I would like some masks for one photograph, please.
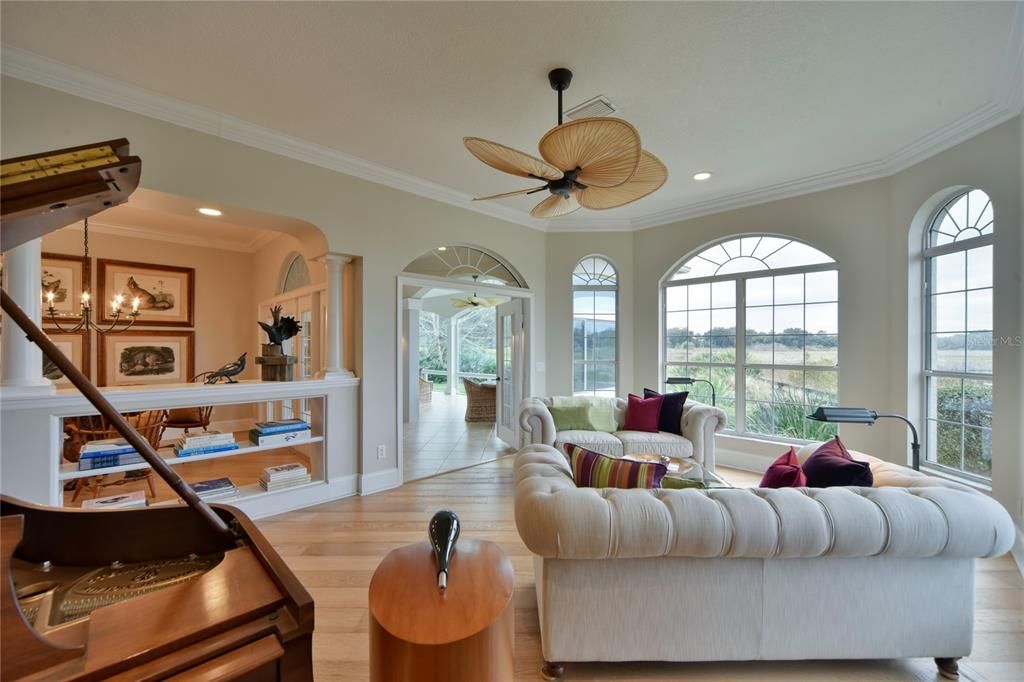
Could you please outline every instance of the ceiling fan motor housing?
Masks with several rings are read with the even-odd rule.
[[[551,87],[555,90],[561,92],[568,89],[572,80],[573,74],[568,68],[557,68],[549,72],[548,76]]]

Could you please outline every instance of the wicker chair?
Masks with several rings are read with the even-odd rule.
[[[419,398],[420,402],[431,402],[432,400],[433,388],[434,386],[432,382],[421,377],[419,380]]]
[[[186,435],[190,429],[199,428],[206,431],[211,421],[213,406],[192,407],[168,409],[164,411],[163,424],[164,428],[183,429]],[[192,378],[190,383],[205,383],[206,379],[212,372],[204,372]]]
[[[111,427],[108,421],[102,415],[76,417],[65,419],[64,431],[68,436],[64,443],[63,454],[64,458],[71,462],[79,462],[81,448],[89,441],[120,437],[119,433]],[[91,492],[94,499],[99,496],[101,489],[105,487],[145,482],[148,488],[148,497],[155,497],[152,469],[146,468],[126,472],[80,478],[76,480],[72,501],[76,501],[83,492]],[[139,432],[155,449],[159,448],[164,429],[163,422],[164,410],[152,410],[144,412],[124,415],[129,424]]]
[[[467,407],[464,421],[471,422],[496,422],[496,386],[481,384],[464,377],[463,382],[467,398]]]

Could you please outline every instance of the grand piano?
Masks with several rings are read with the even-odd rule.
[[[187,504],[183,506],[101,511],[49,508],[0,496],[0,676],[4,680],[114,680],[120,682],[158,680],[243,680],[247,682],[312,680],[312,638],[315,605],[309,594],[252,522],[241,511],[225,505],[208,505],[173,471],[1,288],[4,325],[16,324],[66,376]],[[2,161],[0,196],[2,246],[5,250],[126,201],[140,181],[141,159],[130,155],[128,140],[120,139]]]

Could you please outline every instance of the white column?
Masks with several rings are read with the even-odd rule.
[[[406,405],[405,418],[406,423],[417,423],[419,414],[419,323],[422,300],[418,299],[403,299],[403,319],[405,348],[404,359],[404,378]]]
[[[452,316],[449,320],[448,367],[448,381],[446,391],[446,395],[457,395],[457,390],[456,382],[458,381],[458,326],[456,317]]]
[[[42,353],[36,345],[28,340],[10,319],[4,321],[4,333],[0,334],[0,383],[3,387],[4,397],[9,398],[23,394],[54,393],[54,384],[42,375]],[[36,239],[5,251],[3,265],[3,288],[9,295],[37,325],[41,325],[41,239]]]
[[[327,274],[326,339],[326,366],[322,373],[323,378],[352,377],[353,373],[344,367],[343,336],[343,323],[344,267],[352,258],[339,254],[329,253],[316,259],[326,264]]]

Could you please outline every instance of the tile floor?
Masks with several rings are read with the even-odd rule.
[[[404,478],[406,482],[492,460],[516,452],[496,436],[494,423],[469,423],[465,421],[466,397],[459,395],[447,395],[435,391],[429,403],[421,402],[419,420],[412,424],[404,423],[403,451],[404,461]]]

